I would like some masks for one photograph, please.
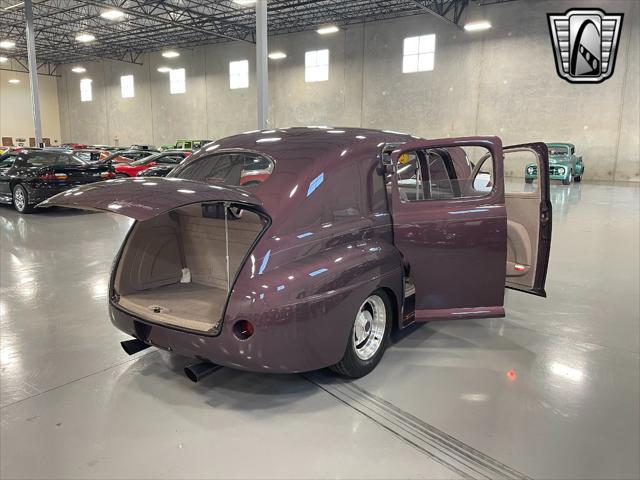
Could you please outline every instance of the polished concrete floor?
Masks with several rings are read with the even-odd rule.
[[[375,478],[638,479],[640,475],[640,284],[640,189],[637,185],[585,184],[568,187],[553,184],[554,226],[547,300],[508,290],[505,319],[431,323],[396,338],[378,368],[366,378],[347,383],[326,372],[285,376],[256,375],[223,369],[199,384],[192,384],[180,371],[186,360],[152,349],[128,358],[117,343],[124,338],[107,320],[106,291],[109,267],[130,222],[112,215],[59,210],[21,217],[8,207],[0,207],[0,282],[1,386],[0,478]]]

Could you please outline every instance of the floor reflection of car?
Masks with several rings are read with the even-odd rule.
[[[115,165],[115,172],[118,177],[132,177],[137,175],[144,176],[146,170],[153,167],[170,167],[169,171],[177,166],[185,158],[189,156],[190,152],[182,151],[166,151],[146,157],[140,160],[129,163],[119,163]]]
[[[54,151],[22,150],[14,153],[10,153],[0,156],[0,202],[13,205],[18,212],[25,213],[30,213],[36,204],[56,194],[74,187],[116,177],[110,165],[101,165],[87,162],[69,153]]]
[[[574,182],[581,182],[585,169],[582,157],[575,154],[575,145],[568,143],[547,143],[549,158],[549,175],[551,180],[560,180],[565,185],[569,185]],[[534,164],[528,164],[525,168],[525,183],[532,183],[537,176],[537,166]]]
[[[198,360],[185,371],[195,381],[218,365],[257,372],[290,373],[330,367],[344,376],[360,377],[375,369],[388,344],[390,332],[420,321],[504,317],[504,287],[543,296],[551,239],[551,220],[546,146],[541,143],[504,147],[496,137],[471,137],[429,141],[404,134],[365,129],[290,128],[245,133],[223,139],[187,158],[164,179],[115,179],[90,188],[80,187],[42,204],[118,213],[136,219],[115,261],[108,297],[111,323],[134,338],[123,345],[130,354],[151,345]],[[538,160],[543,174],[531,194],[505,190],[503,164],[524,150]],[[466,163],[456,165],[470,145],[484,151],[473,167]],[[492,173],[491,190],[474,188],[479,172]],[[251,186],[245,179],[267,174]]]

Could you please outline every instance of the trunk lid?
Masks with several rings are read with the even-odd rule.
[[[207,184],[178,178],[165,178],[161,177],[149,178],[135,178],[107,180],[73,188],[50,198],[40,203],[39,207],[57,206],[78,209],[104,211],[120,214],[140,221],[144,221],[186,205],[207,202],[225,202],[252,207],[263,213],[262,202],[247,190],[240,187]]]

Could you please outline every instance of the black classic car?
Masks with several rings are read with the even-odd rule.
[[[8,152],[0,156],[0,203],[12,204],[19,213],[30,213],[36,204],[58,193],[74,187],[115,177],[114,169],[110,165],[90,163],[70,153],[59,151],[20,150]]]

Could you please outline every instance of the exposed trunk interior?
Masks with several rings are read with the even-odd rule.
[[[198,331],[209,331],[216,328],[220,322],[228,294],[228,289],[248,252],[265,225],[265,221],[257,214],[247,210],[225,209],[221,203],[189,205],[145,221],[137,222],[129,236],[117,268],[114,285],[115,292],[119,295],[119,305],[134,314],[150,321]]]

